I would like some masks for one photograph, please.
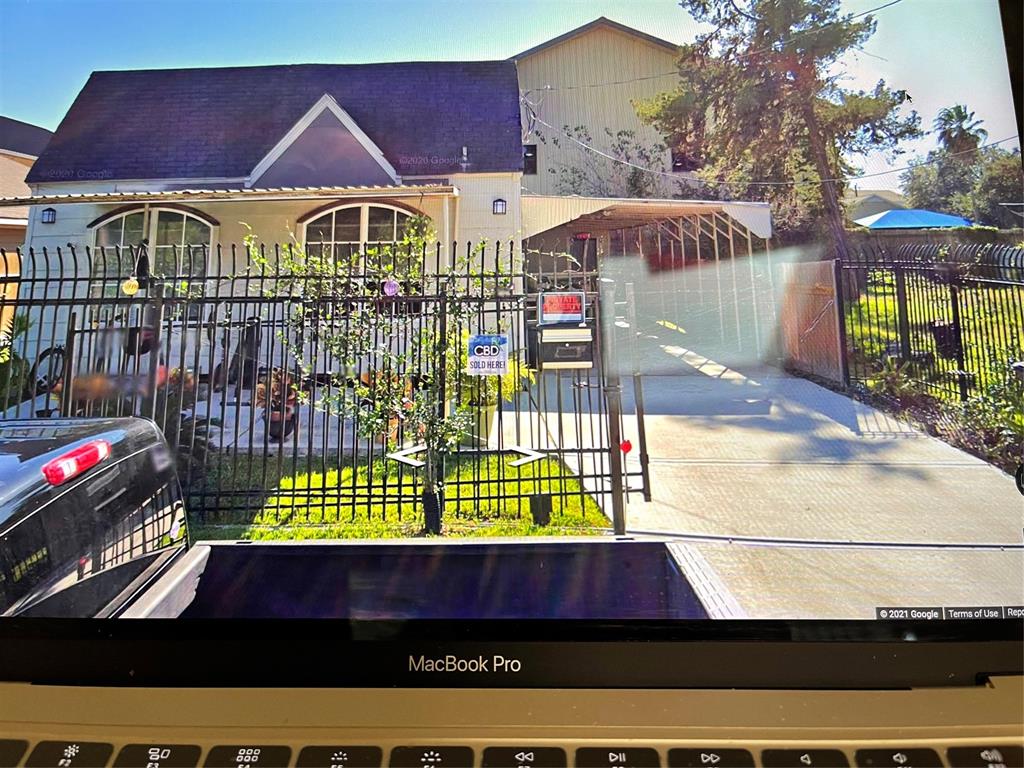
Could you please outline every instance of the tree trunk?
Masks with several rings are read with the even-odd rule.
[[[836,190],[835,173],[831,169],[826,148],[814,110],[813,95],[806,98],[801,97],[800,102],[803,106],[804,121],[806,126],[814,165],[821,180],[820,186],[827,221],[836,257],[845,260],[848,256],[844,216]]]

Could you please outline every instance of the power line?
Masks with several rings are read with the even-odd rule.
[[[712,186],[739,186],[743,187],[756,186],[778,187],[783,186],[796,186],[851,181],[899,173],[913,168],[936,163],[948,157],[974,153],[979,149],[996,146],[1019,138],[1015,135],[1000,140],[981,145],[975,149],[951,153],[915,164],[883,171],[842,178],[833,178],[810,181],[783,181],[779,180],[759,181],[733,181],[693,179],[697,183]],[[524,97],[523,102],[530,114],[530,120],[559,132],[586,150],[619,164],[654,175],[677,179],[681,177],[674,172],[648,168],[614,156],[584,142],[563,129],[557,128],[538,117],[533,110],[533,106]]]
[[[660,73],[621,80],[560,86],[547,85],[537,90],[550,91],[566,91],[626,84],[645,81],[678,75],[678,69],[673,71]],[[802,35],[822,30],[839,23],[862,17],[893,6],[904,0],[891,0],[884,4],[833,22],[815,28],[798,31],[775,44],[784,44]],[[757,50],[738,53],[737,58],[746,58],[763,52],[772,51],[771,46]],[[885,60],[884,58],[858,48],[861,53]]]

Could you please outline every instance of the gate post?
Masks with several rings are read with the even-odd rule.
[[[635,297],[635,288],[633,282],[627,282],[626,286],[628,321],[634,337],[634,343],[631,347],[631,356],[633,372],[633,383],[635,407],[637,422],[637,435],[643,487],[642,491],[645,502],[652,502],[652,490],[650,484],[649,457],[646,433],[642,374],[636,360],[636,353],[640,340],[641,334],[637,323]]]
[[[626,531],[623,482],[623,461],[620,447],[621,439],[620,425],[621,415],[621,385],[620,378],[611,361],[612,347],[608,330],[608,322],[614,322],[614,282],[599,279],[600,291],[599,297],[597,330],[601,334],[600,343],[602,361],[601,370],[604,391],[608,406],[609,461],[611,476],[612,514],[614,535],[624,535]]]

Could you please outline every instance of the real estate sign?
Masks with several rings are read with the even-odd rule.
[[[484,376],[489,375],[503,375],[508,373],[509,343],[509,337],[505,334],[480,334],[470,336],[468,343],[468,360],[466,372],[470,375]]]

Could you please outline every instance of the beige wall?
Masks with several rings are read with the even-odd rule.
[[[516,238],[521,228],[519,173],[462,174],[451,177],[451,182],[460,192],[448,202],[448,233],[445,232],[445,203],[441,197],[407,197],[395,199],[424,213],[434,221],[439,241],[478,242],[482,240],[507,242]],[[189,206],[208,214],[220,223],[214,230],[214,245],[220,245],[227,253],[231,244],[242,245],[247,223],[264,244],[289,243],[292,232],[298,237],[302,235],[297,220],[305,214],[327,205],[328,200],[305,200],[225,202],[221,201],[197,202]],[[97,218],[123,206],[115,203],[58,204],[56,223],[39,224],[40,205],[31,209],[30,244],[35,250],[65,248],[69,242],[79,249],[92,245],[93,232],[87,226]],[[38,194],[95,191],[112,191],[125,185],[109,183],[82,185],[75,183],[73,187],[61,185],[39,185]],[[493,200],[500,197],[508,201],[508,214],[496,217],[492,212]],[[338,198],[338,204],[346,203],[346,198]]]
[[[516,241],[517,246],[522,227],[520,198],[521,192],[520,174],[516,173],[457,175],[450,178],[459,191],[455,224],[455,238],[464,248],[466,242],[475,243],[484,242],[488,244],[487,253],[493,253],[497,243],[501,244],[501,251],[505,252],[510,241]],[[499,198],[507,201],[507,214],[495,215],[493,211],[493,201]]]
[[[521,91],[533,91],[527,96],[539,105],[538,116],[554,127],[585,125],[594,141],[594,146],[606,151],[610,142],[605,131],[634,130],[645,145],[659,143],[662,139],[653,128],[641,123],[630,101],[649,98],[674,88],[677,80],[676,74],[614,85],[564,90],[542,91],[548,85],[555,89],[567,86],[614,82],[674,72],[676,56],[673,52],[632,35],[605,27],[599,27],[517,61]],[[530,136],[526,142],[538,144],[538,174],[524,176],[524,187],[534,194],[563,194],[556,186],[557,176],[549,171],[561,165],[577,165],[582,161],[607,163],[569,140],[560,131],[537,125],[538,136]],[[666,171],[671,165],[667,151],[662,158]],[[561,147],[555,147],[550,140],[559,137]],[[667,194],[671,185],[665,184]]]

